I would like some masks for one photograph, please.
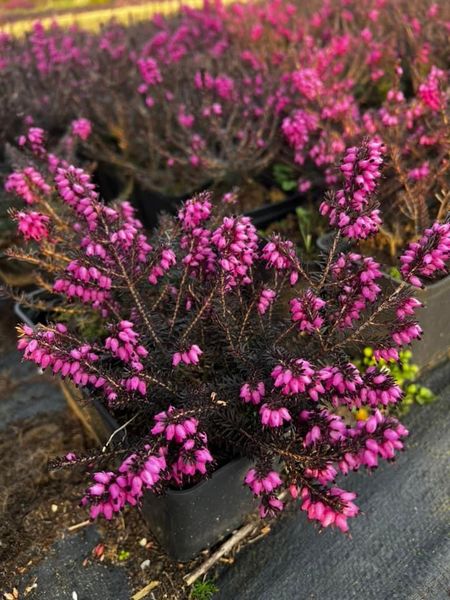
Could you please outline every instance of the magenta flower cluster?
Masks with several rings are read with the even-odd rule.
[[[374,207],[373,198],[377,182],[381,175],[380,167],[383,161],[383,146],[381,142],[373,140],[359,148],[353,147],[348,149],[343,160],[340,168],[344,176],[344,187],[337,192],[335,196],[329,198],[322,203],[320,209],[321,214],[328,217],[330,225],[339,228],[344,236],[353,239],[364,239],[377,233],[381,220],[378,208]]]
[[[38,203],[40,196],[46,196],[50,193],[51,189],[45,181],[41,174],[35,170],[31,165],[21,170],[13,172],[7,179],[5,185],[5,190],[14,194],[21,198],[28,205]]]
[[[27,240],[31,239],[40,242],[49,236],[49,232],[47,226],[50,217],[35,211],[26,212],[20,211],[14,216],[18,223],[18,232]]]
[[[417,287],[423,287],[423,282],[422,278],[430,278],[441,272],[446,272],[446,264],[450,256],[450,223],[436,223],[430,228],[425,230],[423,237],[417,242],[410,243],[407,249],[400,259],[401,263],[401,272],[403,276],[408,282]]]

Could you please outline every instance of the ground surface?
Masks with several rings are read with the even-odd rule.
[[[237,555],[232,566],[221,565],[212,575],[218,575],[218,600],[442,600],[450,598],[450,513],[448,501],[450,491],[449,448],[450,409],[450,367],[448,363],[430,375],[426,383],[440,395],[439,401],[426,407],[414,409],[405,420],[412,432],[408,449],[394,465],[384,465],[372,476],[352,476],[351,488],[359,491],[359,503],[365,513],[352,524],[352,539],[333,532],[318,533],[297,510],[290,511],[264,540],[248,546]],[[40,375],[30,365],[21,364],[14,348],[13,320],[9,307],[2,305],[0,325],[0,540],[0,592],[11,593],[16,586],[20,597],[36,600],[128,600],[134,592],[150,581],[159,581],[158,587],[146,597],[155,600],[165,598],[183,600],[189,596],[182,588],[182,575],[194,566],[183,567],[167,559],[152,539],[135,510],[107,527],[90,525],[70,531],[71,526],[83,521],[87,515],[75,505],[84,485],[80,473],[49,473],[46,468],[47,459],[72,449],[85,449],[91,444],[66,408],[60,392],[50,378]]]

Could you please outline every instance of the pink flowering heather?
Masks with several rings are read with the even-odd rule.
[[[411,180],[416,181],[418,181],[426,178],[430,173],[429,163],[428,162],[424,162],[423,164],[418,167],[414,168],[409,171],[408,176]]]
[[[259,496],[263,492],[271,492],[282,484],[282,481],[278,473],[274,471],[268,473],[264,477],[258,476],[258,475],[255,469],[251,469],[247,474],[244,481],[250,488],[255,495]]]
[[[31,166],[19,171],[13,172],[7,179],[5,185],[5,191],[13,193],[22,199],[25,203],[30,205],[38,202],[40,195],[45,196],[49,194],[51,190],[50,186],[45,181],[41,174],[32,167]]]
[[[148,280],[151,284],[156,285],[159,278],[163,277],[166,272],[176,263],[176,258],[175,254],[172,249],[167,248],[162,249],[160,258],[152,268],[149,275]]]
[[[38,127],[30,127],[25,135],[21,135],[18,140],[19,147],[27,148],[36,156],[41,157],[46,154],[45,147],[45,133],[43,129]]]
[[[289,412],[285,407],[281,407],[269,406],[268,404],[264,404],[260,410],[260,417],[262,425],[267,426],[271,428],[276,428],[282,426],[285,422],[289,422],[292,418]]]
[[[27,212],[19,211],[14,217],[18,222],[18,232],[23,235],[26,240],[30,240],[31,239],[39,242],[48,237],[48,233],[47,225],[49,221],[49,217],[38,212],[34,211]]]
[[[176,352],[173,356],[172,361],[173,366],[175,367],[182,363],[188,365],[193,364],[195,365],[199,363],[199,358],[203,353],[198,345],[194,344],[189,348],[184,351],[180,352]]]
[[[144,83],[139,87],[138,91],[141,93],[145,93],[150,87],[162,83],[162,76],[158,67],[157,63],[154,59],[148,58],[146,59],[140,59],[136,62],[141,76]]]
[[[84,118],[73,120],[71,126],[71,131],[73,135],[83,141],[87,140],[91,134],[92,130],[92,125],[89,120]]]
[[[263,475],[262,472],[258,472],[254,469],[250,469],[247,474],[244,480],[245,484],[249,487],[255,496],[262,496],[262,502],[259,509],[260,515],[263,518],[269,515],[273,516],[278,512],[282,510],[284,506],[283,502],[277,498],[275,490],[282,484],[282,481],[279,474],[275,471],[271,471]]]
[[[288,272],[291,285],[295,285],[298,280],[300,267],[296,256],[294,244],[289,240],[283,240],[275,236],[265,245],[262,251],[262,259],[266,262],[267,266],[281,272]]]
[[[418,287],[422,287],[423,283],[421,277],[430,278],[436,273],[442,272],[446,272],[446,263],[449,259],[450,255],[450,223],[440,224],[436,223],[430,228],[425,230],[424,235],[416,242],[411,243],[400,258],[402,275],[411,284]]]
[[[243,402],[255,404],[255,405],[260,403],[265,394],[265,387],[264,382],[261,381],[256,384],[252,385],[248,383],[243,384],[240,390],[240,394],[239,395]]]
[[[352,250],[340,251],[337,243],[342,232],[373,210],[371,198],[380,175],[381,146],[367,141],[360,147],[353,147],[345,153],[344,188],[328,202],[337,231],[334,243],[318,264],[304,264],[291,241],[275,236],[261,244],[250,218],[224,214],[224,203],[213,204],[213,195],[205,192],[186,201],[175,217],[164,216],[159,227],[147,238],[129,203],[105,206],[86,172],[68,165],[46,175],[50,192],[35,204],[52,236],[34,239],[30,257],[61,299],[61,307],[81,307],[85,314],[95,314],[103,326],[94,339],[87,340],[77,321],[20,327],[18,346],[25,358],[83,389],[86,399],[95,398],[122,423],[127,435],[106,453],[64,457],[54,462],[57,467],[89,463],[91,480],[81,501],[93,519],[99,516],[109,519],[126,507],[139,505],[145,493],[186,488],[211,475],[223,457],[247,456],[254,461],[243,482],[259,500],[261,517],[274,515],[285,507],[280,494],[288,491],[313,523],[345,532],[359,512],[355,493],[339,487],[339,478],[354,470],[375,470],[382,460],[392,461],[403,448],[408,431],[390,411],[402,398],[401,389],[383,368],[375,364],[362,373],[350,360],[357,347],[372,346],[376,357],[398,360],[399,349],[422,335],[415,314],[422,306],[409,292],[409,284],[442,272],[449,257],[449,229],[447,224],[435,224],[402,255],[402,280],[390,291],[380,285],[381,264]],[[364,237],[368,230],[362,228],[356,237]],[[58,262],[51,261],[52,251],[58,254]],[[27,259],[23,248],[16,255]],[[362,408],[366,419],[357,418]]]
[[[91,182],[88,174],[81,169],[70,165],[68,168],[63,167],[58,169],[55,182],[62,199],[70,206],[74,207],[79,215],[89,223],[89,229],[92,230],[96,229],[98,215],[93,205],[93,201],[97,199],[97,194],[94,190],[94,186]]]
[[[195,200],[191,200],[186,202],[183,208],[180,209],[179,214],[179,218],[183,229],[187,230],[191,230],[195,228],[210,217],[212,205],[208,195],[203,195],[205,196],[195,198]]]
[[[336,283],[340,281],[344,281],[344,277],[349,278],[339,291],[339,328],[352,328],[355,321],[359,320],[362,312],[370,303],[374,303],[381,292],[380,284],[382,276],[380,265],[370,257],[364,257],[352,252],[345,254],[340,254],[331,266],[332,276]]]
[[[423,305],[420,301],[413,297],[408,297],[401,301],[398,305],[396,309],[396,315],[399,320],[403,321],[410,316],[414,315],[416,309],[423,306]]]
[[[289,117],[285,117],[282,124],[282,131],[289,144],[293,147],[296,152],[294,161],[298,164],[302,165],[305,161],[305,157],[304,150],[310,138],[310,134],[316,130],[318,126],[318,117],[313,113],[310,114],[302,110],[297,110]]]
[[[132,179],[142,187],[173,196],[202,188],[210,180],[219,182],[229,179],[238,184],[266,169],[277,152],[279,145],[277,126],[281,118],[274,109],[280,81],[281,66],[260,52],[253,62],[243,62],[241,55],[252,43],[248,39],[243,46],[237,38],[232,41],[230,29],[235,27],[226,18],[227,9],[217,4],[196,10],[182,11],[176,19],[160,19],[128,28],[111,24],[98,36],[94,36],[89,68],[78,74],[85,84],[82,92],[75,90],[76,109],[92,122],[92,132],[83,150],[93,160],[113,169],[120,179]]]
[[[391,129],[393,148],[400,148],[407,172],[430,158],[432,163],[440,163],[446,154],[416,144],[422,138],[435,140],[432,145],[445,146],[445,127],[437,117],[444,116],[447,102],[447,51],[448,20],[442,6],[427,2],[417,6],[392,0],[357,3],[324,0],[310,8],[282,0],[269,0],[262,5],[228,6],[211,2],[196,10],[183,10],[175,19],[168,17],[125,26],[111,21],[98,34],[36,23],[31,32],[18,41],[4,34],[0,38],[0,64],[7,114],[26,115],[36,122],[48,122],[53,130],[63,130],[82,114],[91,120],[94,129],[85,150],[93,158],[130,177],[132,170],[140,184],[163,192],[196,189],[211,179],[218,180],[257,174],[278,158],[283,135],[292,149],[292,163],[299,168],[298,177],[311,183],[334,185],[336,158],[361,135],[381,135]],[[14,139],[14,119],[5,118],[1,130],[6,139]]]
[[[325,528],[331,526],[335,526],[343,532],[348,532],[348,528],[347,518],[356,516],[359,512],[359,508],[351,501],[356,498],[356,494],[350,492],[346,492],[339,488],[332,488],[330,494],[334,498],[341,504],[341,510],[335,511],[332,506],[324,504],[321,500],[315,501],[311,498],[310,490],[306,487],[302,489],[301,497],[302,501],[301,508],[308,514],[308,519],[319,522],[321,526]]]
[[[319,94],[321,94],[323,90],[323,82],[317,72],[313,69],[305,68],[307,69],[300,69],[294,72],[291,76],[291,80],[294,87],[298,92],[309,100],[313,100],[317,98]]]
[[[193,418],[186,418],[183,412],[180,413],[180,417],[177,421],[176,411],[173,407],[169,407],[168,411],[164,411],[158,414],[154,417],[156,424],[151,431],[154,436],[164,432],[165,437],[169,441],[173,440],[178,443],[182,443],[187,438],[195,434],[197,430],[198,421]]]
[[[172,469],[172,475],[175,481],[182,481],[182,476],[195,476],[196,474],[205,475],[207,471],[214,459],[206,446],[202,445],[204,441],[206,444],[206,434],[199,434],[200,441],[198,442],[191,438],[184,443],[177,462]]]
[[[334,197],[330,197],[321,204],[320,210],[322,215],[327,216],[331,225],[339,228],[343,236],[355,239],[364,239],[378,232],[381,221],[378,208],[374,201],[373,195],[376,189],[377,181],[381,177],[380,167],[383,160],[382,156],[383,148],[381,142],[373,140],[366,143],[361,148],[353,147],[348,149],[340,167],[344,177],[344,187],[338,191]]]
[[[213,232],[211,239],[213,244],[221,253],[222,257],[219,264],[225,273],[227,287],[236,286],[240,281],[244,284],[250,283],[249,271],[252,266],[257,255],[257,239],[256,230],[248,217],[224,217],[222,225]]]
[[[261,315],[265,314],[265,313],[273,302],[276,296],[276,291],[268,289],[264,289],[261,293],[258,303],[258,310]]]
[[[419,86],[418,94],[423,103],[427,105],[433,111],[438,111],[442,109],[444,105],[444,93],[441,88],[441,84],[445,83],[446,79],[444,71],[433,66],[427,80]]]
[[[320,310],[326,305],[326,302],[320,298],[315,296],[310,290],[298,298],[291,299],[290,308],[292,316],[292,321],[298,323],[299,330],[308,333],[320,328],[324,321],[320,314]]]

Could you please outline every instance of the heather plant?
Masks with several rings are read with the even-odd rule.
[[[5,98],[12,106],[2,115],[4,139],[12,140],[25,115],[29,115],[52,133],[65,128],[70,121],[80,116],[88,117],[93,124],[92,135],[82,151],[96,161],[124,186],[135,181],[144,187],[170,194],[189,191],[217,179],[230,179],[230,186],[243,176],[261,171],[277,151],[277,119],[271,106],[279,83],[278,68],[269,68],[267,57],[253,58],[243,42],[232,39],[226,27],[225,9],[218,4],[213,8],[206,4],[201,10],[182,9],[179,15],[170,19],[158,17],[148,22],[127,27],[110,22],[96,36],[73,28],[67,32],[55,25],[46,31],[39,22],[23,41],[4,38],[5,58],[0,65],[6,83]],[[18,121],[11,122],[11,113]],[[34,93],[24,93],[31,88]]]
[[[362,111],[354,96],[348,94],[346,84],[341,88],[348,99],[341,105],[338,91],[325,101],[320,91],[325,89],[323,80],[317,77],[302,85],[315,87],[315,91],[310,91],[305,87],[300,96],[303,100],[302,107],[295,110],[282,121],[282,131],[289,145],[295,152],[293,163],[299,176],[297,187],[303,191],[324,181],[330,185],[336,181],[337,173],[333,166],[337,155],[344,147],[365,135],[378,136],[386,145],[386,160],[385,178],[380,182],[379,197],[385,217],[383,226],[371,244],[378,248],[385,249],[392,260],[409,241],[414,239],[435,220],[443,221],[449,209],[449,153],[448,116],[449,98],[447,73],[434,65],[429,68],[429,72],[417,81],[417,88],[407,97],[404,92],[403,69],[397,65],[394,80],[381,106]],[[336,120],[341,106],[343,110]]]
[[[38,123],[52,136],[60,137],[66,130],[70,122],[78,116],[75,112],[74,95],[83,98],[86,91],[84,83],[87,73],[91,67],[91,55],[94,36],[75,27],[66,30],[54,23],[49,29],[45,29],[40,22],[36,22],[30,32],[22,39],[18,39],[4,35],[0,41],[1,54],[0,65],[1,86],[0,131],[1,153],[5,141],[13,142],[24,126],[33,123]]]
[[[86,140],[90,132],[90,123],[85,119],[77,119],[70,123],[67,131],[57,139],[49,139],[47,135],[42,128],[34,126],[30,127],[16,139],[18,148],[7,144],[5,148],[5,162],[0,177],[0,184],[3,188],[0,198],[0,248],[2,252],[2,262],[0,268],[0,277],[5,283],[16,286],[34,283],[34,277],[31,270],[20,263],[8,261],[7,249],[21,238],[21,229],[26,226],[23,222],[17,230],[8,213],[13,211],[17,214],[22,214],[23,205],[31,205],[35,203],[39,193],[48,190],[42,172],[48,174],[55,170],[59,163],[72,164],[79,164],[77,149],[81,140]],[[35,282],[44,287],[44,282],[39,279]],[[16,169],[11,175],[7,172],[12,168]],[[85,168],[89,168],[90,164],[84,163]],[[12,202],[11,192],[15,194]],[[51,151],[47,149],[50,145]]]
[[[420,80],[413,96],[407,99],[401,89],[402,69],[398,70],[399,80],[389,91],[381,108],[376,111],[370,110],[363,114],[366,132],[381,135],[387,147],[386,176],[380,190],[380,199],[386,216],[384,224],[374,242],[377,247],[386,248],[391,257],[395,257],[408,241],[417,237],[424,228],[429,227],[434,220],[443,221],[449,210],[450,167],[449,163],[450,139],[448,132],[449,106],[448,74],[432,64],[429,73]]]
[[[423,128],[428,139],[440,138],[439,149],[433,143],[421,148],[420,156],[408,156],[407,171],[430,167],[430,179],[442,171],[442,123],[434,116],[416,114],[415,97],[424,99],[427,77],[434,72],[443,91],[449,62],[444,50],[448,26],[444,2],[424,2],[412,9],[410,3],[378,0],[362,3],[351,0],[315,2],[300,6],[280,0],[263,3],[238,4],[228,7],[207,4],[200,10],[184,9],[174,18],[158,18],[128,27],[109,22],[96,36],[73,28],[67,31],[55,25],[46,31],[39,22],[22,41],[4,35],[0,38],[2,87],[0,130],[4,140],[13,140],[26,115],[58,136],[74,118],[84,116],[92,121],[92,134],[83,151],[128,190],[132,182],[168,194],[184,194],[213,181],[225,182],[225,188],[259,173],[274,163],[293,165],[298,172],[294,180],[301,192],[316,184],[336,185],[335,163],[345,147],[354,143],[373,128],[388,127],[393,149],[409,145],[409,140]],[[395,131],[389,115],[401,91],[405,100],[398,109],[415,115],[401,120],[400,127],[409,131]]]
[[[399,258],[402,280],[391,290],[382,290],[380,264],[352,249],[344,253],[336,250],[342,237],[354,243],[376,233],[381,221],[375,194],[383,158],[384,146],[373,140],[347,150],[340,169],[344,179],[338,191],[327,194],[320,210],[337,230],[333,245],[318,269],[302,260],[291,242],[277,235],[261,240],[248,216],[223,216],[207,192],[186,201],[176,217],[167,217],[148,239],[128,202],[106,207],[85,171],[63,163],[35,185],[29,209],[13,215],[30,246],[10,254],[37,264],[64,305],[78,304],[100,313],[108,333],[94,341],[85,341],[74,324],[50,323],[33,328],[22,325],[18,345],[25,358],[84,389],[87,399],[98,398],[128,431],[125,439],[113,447],[109,441],[102,452],[79,456],[72,453],[54,462],[54,466],[86,465],[92,480],[82,500],[93,519],[101,515],[110,519],[127,505],[138,506],[146,489],[161,494],[168,488],[185,488],[198,482],[234,456],[247,456],[254,462],[243,482],[259,500],[261,517],[282,511],[284,504],[279,493],[286,489],[313,522],[347,531],[349,519],[359,514],[354,492],[342,489],[335,479],[359,468],[375,469],[382,458],[389,461],[403,448],[407,430],[389,411],[403,396],[391,375],[377,364],[360,371],[350,359],[359,347],[372,346],[374,358],[397,361],[401,350],[422,333],[414,313],[420,305],[410,288],[443,271],[450,254],[450,224],[435,224]],[[367,411],[366,419],[355,418],[361,408]]]
[[[296,170],[298,188],[303,191],[314,185],[335,185],[337,176],[334,164],[345,147],[356,143],[362,136],[379,134],[388,148],[387,184],[380,192],[386,199],[386,209],[393,207],[391,215],[386,212],[385,223],[392,224],[392,229],[384,228],[383,235],[391,247],[392,254],[436,218],[440,209],[434,193],[448,186],[448,57],[442,51],[448,31],[445,4],[422,2],[419,9],[412,11],[410,3],[377,1],[364,3],[350,2],[325,2],[313,7],[310,15],[302,24],[302,31],[290,51],[297,65],[284,75],[282,133],[289,149],[281,158],[290,167]],[[404,232],[401,242],[394,242],[399,232]],[[438,217],[445,215],[445,206]],[[402,214],[400,221],[395,217]]]
[[[129,36],[125,38],[126,52],[112,60],[105,53],[97,60],[104,68],[92,72],[92,88],[98,87],[97,79],[106,92],[101,96],[92,95],[80,106],[93,122],[93,134],[85,148],[88,153],[106,165],[114,165],[118,178],[135,181],[146,189],[177,195],[195,190],[212,182],[223,182],[230,187],[260,172],[269,165],[278,150],[278,119],[275,106],[280,77],[280,70],[263,59],[245,60],[245,51],[231,39],[220,20],[220,13],[188,11],[179,26],[169,28],[163,20],[154,33],[131,48]]]

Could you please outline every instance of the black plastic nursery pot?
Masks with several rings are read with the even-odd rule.
[[[211,477],[186,490],[168,490],[164,496],[157,496],[149,492],[145,493],[143,500],[142,513],[151,530],[161,545],[172,558],[181,562],[189,561],[201,551],[214,545],[244,522],[246,516],[256,508],[256,503],[250,492],[243,484],[244,477],[252,464],[247,458],[237,458],[216,470]]]
[[[142,221],[146,228],[151,229],[156,226],[160,213],[165,212],[174,215],[182,203],[190,198],[194,195],[210,188],[212,183],[206,183],[194,192],[178,196],[165,195],[155,191],[149,190],[145,190],[136,184],[131,198],[139,210]],[[251,217],[254,225],[261,229],[266,227],[270,224],[283,218],[288,214],[294,212],[296,208],[305,202],[306,196],[302,194],[298,193],[289,198],[280,202],[265,205],[245,212],[245,215]]]
[[[251,217],[253,224],[259,229],[263,229],[271,224],[284,218],[289,214],[295,212],[296,208],[304,204],[306,200],[306,196],[298,193],[283,201],[259,207],[246,212],[245,215]]]
[[[177,196],[166,195],[152,190],[145,190],[136,184],[132,194],[132,198],[133,202],[138,208],[143,225],[148,229],[152,229],[157,225],[159,215],[164,212],[174,215],[182,203],[192,197],[194,193]],[[195,193],[197,193],[208,188],[207,184]]]
[[[414,288],[414,294],[426,307],[418,313],[418,320],[423,330],[422,339],[412,343],[411,347],[412,353],[412,362],[417,365],[422,372],[431,369],[450,356],[450,329],[448,325],[450,321],[450,275],[440,280],[429,284],[422,289]],[[332,238],[331,234],[325,234],[317,240],[318,247],[325,252],[329,250]],[[385,273],[386,285],[394,285],[398,282],[389,275]],[[342,250],[346,249],[344,244]]]
[[[411,348],[413,354],[412,360],[422,371],[431,369],[450,356],[450,275],[440,280],[429,284],[422,289],[414,291],[414,295],[424,304],[425,308],[418,313],[418,320],[423,330],[422,340],[413,342]]]
[[[147,490],[144,494],[141,511],[142,516],[160,544],[173,559],[182,562],[189,561],[201,551],[214,545],[242,524],[247,516],[256,508],[256,502],[251,493],[243,483],[245,475],[252,464],[248,458],[236,458],[216,470],[211,477],[186,490],[169,490],[163,495],[158,496]],[[109,440],[113,443],[126,438],[126,428],[122,428],[102,404],[97,401],[87,401],[82,392],[71,383],[61,379],[60,385],[66,400],[70,408],[81,422],[90,436],[99,444],[104,444]],[[42,315],[16,304],[15,313],[19,318],[30,326],[45,321]],[[43,292],[38,290],[31,293],[37,295]]]

